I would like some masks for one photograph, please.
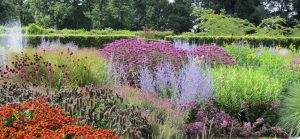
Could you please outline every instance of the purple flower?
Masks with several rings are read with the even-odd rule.
[[[247,129],[251,129],[252,128],[251,123],[252,122],[245,122],[243,126],[243,128]]]
[[[273,110],[279,108],[280,104],[281,103],[277,101],[273,101],[271,104],[270,110]]]
[[[227,120],[224,120],[221,124],[222,127],[225,128],[227,127],[229,123],[228,122]]]
[[[242,104],[242,109],[247,109],[248,105],[249,104],[245,101],[243,101]]]
[[[264,124],[264,118],[258,118],[256,121],[257,124],[259,125]]]
[[[205,112],[203,110],[199,110],[201,111],[198,111],[197,115],[200,119],[201,118],[205,117]]]
[[[229,55],[223,48],[215,45],[205,45],[201,46],[198,46],[200,47],[196,48],[190,52],[189,53],[194,56],[197,57],[201,58],[206,62],[216,65],[224,64],[227,65],[231,65],[235,63],[235,62],[234,58]]]

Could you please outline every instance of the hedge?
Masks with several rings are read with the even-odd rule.
[[[165,39],[169,41],[173,41],[177,39],[186,40],[191,43],[202,44],[208,44],[215,43],[219,45],[230,44],[235,42],[236,43],[246,43],[251,45],[249,46],[257,47],[262,46],[266,46],[270,47],[280,45],[284,47],[288,47],[291,45],[293,45],[298,48],[300,45],[300,37],[244,37],[232,36],[234,37],[228,36],[167,36]]]
[[[35,47],[41,44],[42,39],[48,40],[50,41],[54,41],[58,39],[59,39],[61,43],[66,43],[73,42],[80,47],[92,47],[103,48],[105,44],[112,42],[115,40],[127,38],[133,38],[137,36],[123,35],[24,35],[24,37],[26,40],[27,45],[30,46]],[[6,41],[6,39],[4,38],[8,37],[4,35],[0,35],[0,42]]]

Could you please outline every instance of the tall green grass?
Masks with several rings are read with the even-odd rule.
[[[217,105],[222,108],[228,113],[235,116],[239,117],[239,113],[243,110],[243,105],[247,104],[247,109],[251,111],[256,111],[256,105],[260,103],[264,103],[267,105],[274,101],[278,101],[282,90],[283,89],[282,84],[279,80],[271,76],[270,76],[259,70],[256,70],[252,68],[246,68],[237,66],[235,67],[221,67],[213,69],[215,86],[214,87],[214,99]],[[254,120],[259,117],[254,117],[259,115],[254,115],[247,120]]]
[[[98,56],[96,49],[74,49],[59,47],[53,47],[45,49],[28,49],[24,50],[23,54],[18,55],[18,58],[13,58],[12,61],[17,62],[20,58],[24,58],[28,57],[29,60],[24,64],[30,65],[25,67],[25,77],[20,78],[18,75],[11,75],[9,78],[16,82],[26,81],[34,85],[45,87],[54,88],[58,90],[64,87],[73,87],[89,85],[104,85],[108,83],[106,67],[106,61]],[[46,62],[51,64],[51,70],[44,66]],[[39,71],[39,77],[36,77],[35,71]],[[37,54],[40,60],[36,61],[36,56]],[[14,67],[13,63],[10,67]],[[33,65],[30,63],[37,63]]]
[[[290,87],[288,91],[288,94],[282,102],[282,106],[279,111],[280,118],[279,121],[278,125],[283,128],[287,131],[290,131],[292,135],[299,136],[300,134],[300,83],[298,82]]]

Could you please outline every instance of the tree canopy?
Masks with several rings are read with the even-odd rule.
[[[157,30],[172,30],[177,33],[189,31],[195,24],[194,21],[199,17],[195,17],[192,13],[194,8],[202,8],[211,9],[215,16],[224,17],[225,14],[230,16],[230,18],[222,18],[222,20],[238,20],[235,18],[242,18],[237,22],[248,22],[245,24],[252,24],[259,25],[263,19],[275,16],[278,16],[288,21],[287,25],[290,25],[294,19],[300,20],[300,0],[214,0],[174,0],[173,2],[169,2],[169,0],[2,0],[0,4],[0,23],[4,23],[11,20],[19,19],[25,25],[35,23],[41,26],[62,29],[66,28],[71,29],[84,29],[88,30],[93,29],[103,29],[108,28],[117,29],[140,30],[145,26],[149,26]]]

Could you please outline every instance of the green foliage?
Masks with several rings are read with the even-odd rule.
[[[36,35],[39,34],[39,35],[48,34],[47,30],[42,27],[39,26],[35,24],[30,24],[27,28],[27,33],[30,34]]]
[[[240,42],[248,44],[252,46],[253,47],[258,47],[262,45],[266,47],[270,47],[276,45],[280,45],[286,47],[290,46],[292,43],[298,50],[298,48],[300,45],[300,38],[296,37],[266,37],[246,36],[245,37],[239,36],[194,36],[167,36],[166,39],[167,40],[171,41],[175,39],[179,39],[186,40],[189,42],[199,44],[206,44],[215,43],[219,45],[230,44],[236,42]]]
[[[51,1],[37,0],[29,0],[25,2],[27,3],[25,4],[29,5],[29,11],[32,15],[34,17],[35,23],[41,26],[46,27],[50,27],[61,28],[61,27],[65,21],[72,13],[73,8],[71,4],[71,3],[49,0]]]
[[[85,30],[83,29],[74,30],[68,29],[62,29],[64,30],[60,30],[55,33],[60,34],[69,35],[80,34],[87,34]]]
[[[288,94],[285,98],[282,103],[282,107],[280,109],[279,113],[280,117],[278,125],[288,131],[292,133],[292,135],[299,136],[300,134],[300,93],[300,84],[298,83],[297,83],[293,85],[289,88]]]
[[[197,0],[195,1],[199,2],[199,7],[203,7],[207,8],[212,9],[216,12],[219,12],[223,10],[228,14],[239,18],[246,19],[252,22],[257,24],[258,23],[269,14],[269,12],[266,8],[265,10],[265,6],[263,2],[268,2],[264,0],[218,0]]]
[[[262,49],[258,50],[260,54],[258,58],[259,64],[258,70],[260,70],[265,73],[265,74],[277,79],[283,84],[284,88],[286,88],[293,82],[295,77],[296,77],[294,71],[293,73],[292,64],[291,66],[292,61],[291,57],[284,57],[278,54],[278,51],[280,50],[276,50],[270,51],[271,50],[264,48],[260,48]]]
[[[233,43],[229,45],[227,44],[225,45],[225,49],[231,56],[235,58],[237,64],[245,66],[258,66],[259,64],[255,49],[251,49],[250,47],[242,45],[236,45]]]
[[[41,44],[41,41],[43,37],[45,40],[54,41],[58,39],[61,41],[59,42],[66,43],[73,42],[80,47],[85,48],[95,47],[98,48],[103,48],[105,44],[112,42],[119,39],[126,38],[131,38],[136,36],[124,35],[26,35],[27,43],[29,46],[33,46],[35,47]],[[0,34],[0,38],[4,38],[7,36],[1,36]]]
[[[237,64],[241,65],[245,67],[251,67],[256,69],[254,70],[260,70],[260,71],[265,73],[265,74],[277,79],[283,84],[284,88],[288,88],[286,87],[291,84],[296,78],[296,74],[293,70],[292,63],[292,57],[290,56],[291,52],[286,56],[279,55],[282,50],[278,45],[277,48],[257,48],[257,49],[246,47],[248,46],[241,46],[232,44],[230,45],[226,45],[225,50],[236,59],[237,63]]]
[[[279,101],[280,94],[283,88],[281,82],[277,79],[264,73],[264,72],[250,68],[250,69],[245,68],[241,67],[218,67],[220,68],[213,69],[214,75],[215,88],[214,99],[217,105],[222,108],[227,112],[232,115],[239,117],[239,115],[243,110],[242,106],[244,101],[248,106],[248,110],[252,112],[254,116],[249,118],[252,120],[259,117],[253,117],[255,116],[260,116],[259,109],[255,108],[261,104],[265,104],[267,105],[274,101]]]
[[[286,25],[286,20],[278,16],[273,17],[267,18],[263,20],[262,21],[258,27],[258,29],[257,34],[254,35],[261,36],[278,36],[276,37],[284,36],[288,36],[291,32],[291,28],[285,27]]]
[[[255,32],[255,25],[246,20],[243,20],[238,18],[234,18],[223,13],[217,14],[215,14],[213,10],[206,10],[202,8],[195,8],[192,13],[193,16],[197,17],[196,21],[197,25],[197,30],[200,32],[204,32],[210,35],[215,36],[224,36],[222,35],[228,36],[232,35],[237,36],[241,36]]]
[[[164,40],[166,36],[170,36],[175,34],[174,33],[173,31],[156,31],[154,32],[155,34],[155,38],[163,40],[163,38]]]
[[[297,24],[297,25],[292,28],[292,34],[289,36],[295,37],[299,37],[300,35],[300,23]]]

